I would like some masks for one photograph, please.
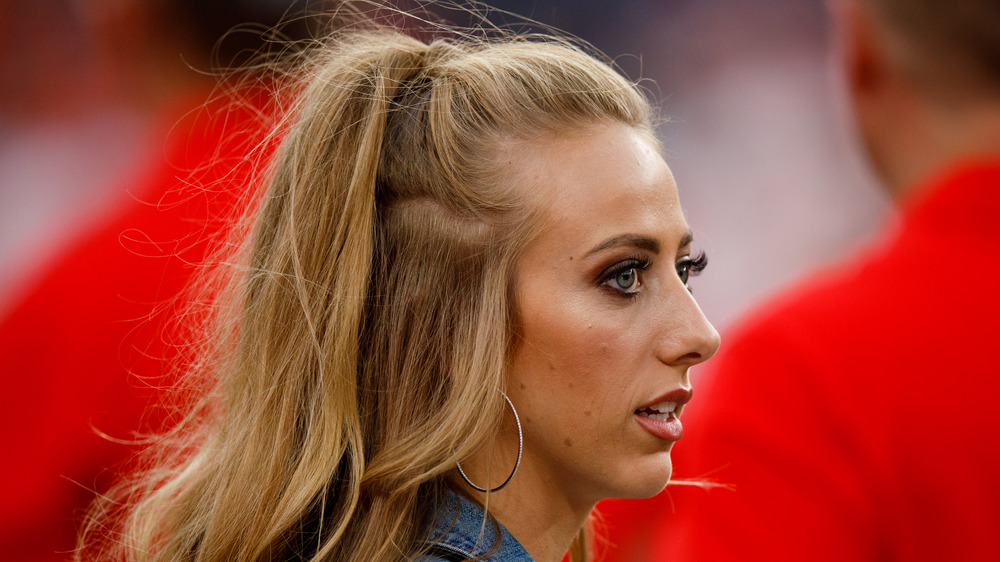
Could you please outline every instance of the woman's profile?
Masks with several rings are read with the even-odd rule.
[[[233,282],[219,302],[223,317],[212,352],[195,371],[214,383],[200,407],[169,438],[171,454],[131,486],[107,541],[82,542],[82,559],[231,561],[326,560],[560,560],[570,550],[575,560],[586,560],[585,523],[596,502],[606,497],[647,497],[660,492],[670,479],[670,447],[681,436],[680,411],[691,395],[687,369],[714,354],[719,339],[688,291],[687,279],[705,267],[681,211],[674,180],[653,136],[650,104],[635,85],[580,48],[560,39],[516,36],[419,40],[393,29],[343,31],[311,51],[297,74],[304,77]]]

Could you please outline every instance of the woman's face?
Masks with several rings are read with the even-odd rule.
[[[508,388],[524,427],[524,459],[517,478],[536,479],[561,491],[569,501],[587,505],[606,497],[647,497],[662,491],[671,473],[670,449],[682,431],[677,418],[690,395],[688,369],[715,354],[720,336],[702,314],[686,285],[687,276],[700,265],[691,252],[691,232],[683,216],[671,171],[645,135],[623,124],[602,124],[582,132],[521,146],[511,164],[543,212],[540,235],[526,247],[516,280],[520,321]]]

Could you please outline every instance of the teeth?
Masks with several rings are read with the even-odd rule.
[[[647,407],[637,412],[639,414],[657,421],[668,421],[674,413],[677,407],[677,404],[673,402],[662,402]]]
[[[657,404],[649,406],[645,409],[651,410],[657,412],[661,414],[666,414],[673,413],[678,405],[673,402],[662,402]]]

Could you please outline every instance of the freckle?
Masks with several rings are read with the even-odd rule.
[[[564,443],[567,447],[571,447],[572,445],[572,441],[570,438],[566,438],[564,441]]]
[[[526,389],[526,385],[524,383],[520,383],[520,385],[519,385],[521,390],[525,390]]]
[[[590,416],[592,415],[592,412],[588,410],[586,411],[584,411],[584,415],[589,417]]]
[[[573,259],[573,256],[570,256],[569,259],[571,261],[573,261],[574,257]]]
[[[531,418],[526,416],[524,419],[525,419],[525,423],[531,423],[532,421],[532,419]]]

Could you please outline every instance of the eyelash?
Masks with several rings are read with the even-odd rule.
[[[695,257],[688,256],[682,257],[676,264],[677,272],[686,286],[691,278],[697,276],[708,266],[708,258],[704,251],[700,251]],[[680,270],[681,266],[687,266],[686,272],[687,276],[686,279]]]
[[[633,300],[639,296],[639,290],[624,290],[613,286],[612,282],[620,276],[630,271],[643,272],[649,270],[652,265],[652,261],[649,257],[636,255],[619,262],[608,268],[600,275],[601,285],[611,290],[616,294]],[[679,259],[675,264],[676,272],[686,287],[691,277],[699,275],[707,266],[709,260],[703,250],[693,257],[685,256]],[[641,281],[636,279],[636,283],[641,285]]]

